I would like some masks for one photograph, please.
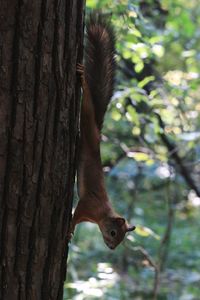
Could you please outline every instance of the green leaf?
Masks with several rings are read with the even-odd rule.
[[[128,155],[128,157],[134,158],[136,161],[145,161],[149,160],[149,155],[145,153],[141,152],[129,152]]]
[[[139,125],[139,120],[138,115],[134,107],[133,107],[129,105],[127,109],[128,111],[126,115],[129,121],[131,121],[137,125]]]
[[[141,81],[138,83],[138,85],[140,88],[144,88],[148,83],[154,81],[155,79],[155,77],[153,76],[150,76],[146,77]]]

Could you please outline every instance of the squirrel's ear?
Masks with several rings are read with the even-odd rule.
[[[136,226],[132,225],[133,226],[129,225],[127,229],[127,232],[134,231],[136,228]]]
[[[116,221],[119,226],[123,226],[125,223],[125,219],[120,217],[118,217],[115,219]]]

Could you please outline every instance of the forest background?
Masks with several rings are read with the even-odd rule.
[[[200,219],[200,109],[200,73],[200,4],[198,0],[143,0],[128,1],[124,0],[87,0],[86,17],[93,9],[100,9],[111,17],[117,38],[116,44],[117,52],[117,72],[114,96],[105,120],[102,138],[101,150],[108,192],[114,207],[132,223],[136,224],[137,228],[134,234],[130,232],[125,242],[114,251],[108,250],[104,244],[97,226],[87,223],[78,226],[70,248],[67,280],[64,299],[89,300],[103,299],[107,300],[130,299],[165,299],[196,300],[200,299],[200,241],[199,237]]]

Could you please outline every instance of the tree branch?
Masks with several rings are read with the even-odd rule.
[[[159,122],[160,127],[163,129],[163,132],[159,134],[162,141],[164,143],[168,150],[171,154],[171,156],[177,164],[179,166],[180,172],[183,177],[188,185],[189,186],[195,191],[198,197],[200,197],[200,192],[194,181],[194,180],[190,174],[188,169],[187,169],[177,151],[177,147],[167,136],[164,132],[165,126],[165,125],[160,115],[159,114],[154,112],[154,113],[157,118]]]

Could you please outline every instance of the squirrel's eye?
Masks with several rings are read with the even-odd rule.
[[[113,229],[110,233],[112,237],[115,237],[116,235],[116,231],[114,230]]]

